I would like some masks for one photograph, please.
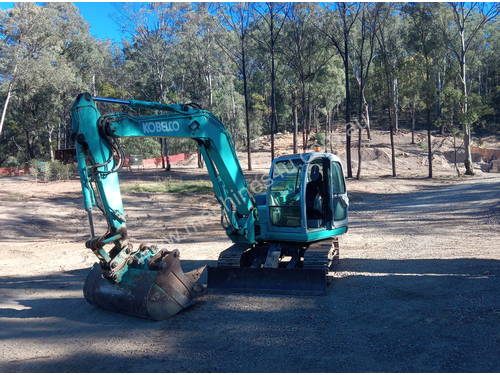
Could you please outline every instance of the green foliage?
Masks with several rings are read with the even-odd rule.
[[[318,132],[310,137],[310,139],[316,147],[317,146],[324,146],[325,144],[325,138],[326,140],[325,133],[323,132]]]
[[[32,160],[30,166],[30,174],[34,176],[39,181],[43,182],[63,180],[68,180],[76,173],[74,165],[70,164],[64,164],[59,161],[46,161]]]
[[[244,92],[242,70],[242,46],[244,46],[248,77],[250,136],[254,138],[269,133],[271,93],[268,10],[263,4],[129,3],[122,5],[121,24],[130,34],[130,39],[121,46],[93,38],[76,5],[69,3],[15,3],[11,9],[0,12],[0,103],[2,107],[10,89],[12,94],[0,140],[0,164],[23,164],[33,159],[50,160],[56,147],[71,147],[69,109],[77,93],[88,92],[102,96],[172,102],[195,102],[215,113],[226,125],[239,150],[246,144]],[[426,117],[426,107],[430,108],[431,122],[450,131],[467,124],[477,131],[498,132],[500,113],[500,88],[498,84],[498,19],[493,19],[477,31],[467,53],[468,110],[465,115],[461,73],[456,55],[449,51],[460,47],[452,5],[443,3],[401,3],[382,4],[350,3],[347,18],[353,17],[358,6],[360,11],[352,26],[349,37],[351,102],[352,116],[358,109],[359,99],[360,57],[368,58],[368,49],[361,50],[362,15],[376,18],[367,35],[376,31],[374,55],[364,93],[373,125],[380,124],[386,130],[387,109],[392,103],[398,111],[415,114],[417,123]],[[320,127],[315,143],[322,143],[328,116],[341,120],[344,115],[339,109],[345,99],[344,72],[341,55],[324,31],[342,40],[342,18],[338,6],[320,3],[292,3],[286,14],[278,12],[276,22],[285,21],[275,42],[277,131],[293,131],[292,109],[296,107],[300,129],[308,126],[308,114],[314,112]],[[131,138],[122,140],[125,153],[147,157],[160,156],[160,142],[151,138]],[[167,143],[170,154],[195,151],[196,144],[190,139],[168,139]],[[481,18],[479,5],[474,5],[467,27],[468,34]],[[243,44],[236,23],[240,8],[243,12],[246,33]],[[124,111],[122,105],[98,104],[102,113]],[[45,179],[52,178],[46,170],[36,170]],[[236,24],[227,23],[232,16]]]
[[[16,157],[12,156],[8,156],[6,160],[3,164],[2,163],[3,167],[15,167],[19,166],[19,163]]]

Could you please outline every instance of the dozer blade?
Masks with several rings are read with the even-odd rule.
[[[296,269],[274,268],[257,268],[235,267],[207,267],[208,273],[207,287],[210,289],[234,292],[274,294],[295,295],[325,295],[327,286],[326,273],[323,269]]]
[[[92,304],[107,310],[143,318],[155,320],[163,320],[192,305],[194,296],[201,292],[201,285],[195,284],[203,271],[203,267],[184,274],[180,263],[178,250],[174,250],[163,258],[156,270],[134,268],[130,267],[120,283],[113,283],[104,278],[99,264],[95,263],[86,279],[84,287],[84,295],[87,301]]]

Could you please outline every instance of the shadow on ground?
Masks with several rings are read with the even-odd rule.
[[[68,343],[68,354],[55,359],[42,355],[20,362],[3,358],[0,363],[0,371],[76,371],[165,371],[324,372],[391,371],[487,372],[500,370],[500,297],[498,291],[500,271],[500,261],[491,259],[416,259],[404,260],[343,258],[337,269],[338,274],[325,297],[310,297],[220,294],[203,296],[195,306],[166,321],[152,322],[103,311],[87,304],[83,298],[51,298],[44,295],[56,295],[62,289],[80,290],[87,270],[82,270],[34,278],[1,278],[0,285],[13,290],[34,289],[33,294],[19,299],[25,310],[0,308],[1,339],[40,343],[49,354],[50,346]],[[109,340],[113,340],[114,350],[102,352],[97,349]],[[184,262],[185,270],[199,266],[203,261]]]

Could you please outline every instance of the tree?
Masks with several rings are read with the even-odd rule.
[[[368,103],[366,99],[365,90],[369,75],[371,62],[373,58],[375,47],[375,36],[378,19],[379,8],[378,4],[372,5],[362,4],[360,14],[354,36],[355,41],[353,50],[354,56],[351,63],[359,89],[358,108],[358,117],[361,126],[358,129],[358,165],[356,178],[360,179],[362,160],[362,154],[361,150],[362,142],[362,128],[366,129],[368,139],[371,139],[370,132],[370,120]]]
[[[439,43],[440,39],[436,32],[437,28],[434,20],[436,16],[434,11],[436,4],[415,3],[407,5],[404,9],[409,16],[411,22],[411,26],[409,32],[408,45],[413,47],[417,54],[417,63],[422,65],[425,77],[423,86],[424,100],[426,109],[427,135],[428,167],[428,177],[432,179],[433,175],[432,161],[433,157],[432,149],[431,136],[432,125],[431,118],[431,111],[436,95],[434,83],[431,76],[433,67],[437,59],[435,57],[440,47]]]
[[[378,53],[380,62],[383,68],[385,79],[386,98],[385,100],[390,126],[391,161],[393,178],[397,176],[396,170],[394,136],[394,132],[398,127],[398,103],[397,80],[398,74],[401,64],[403,52],[401,40],[402,28],[400,20],[392,5],[386,4],[380,9],[380,21],[376,31],[375,35],[379,49]]]
[[[274,160],[275,153],[274,134],[278,128],[278,124],[276,106],[276,58],[275,58],[277,42],[286,19],[289,8],[289,3],[281,3],[265,2],[265,10],[260,9],[257,5],[255,9],[268,28],[268,33],[267,37],[256,39],[260,42],[265,44],[270,55],[271,63],[271,70],[270,74],[271,86],[271,93],[270,97],[271,107],[270,125],[271,143],[271,160]]]
[[[325,80],[325,74],[329,80],[329,74],[338,73],[328,69],[328,65],[334,55],[329,52],[322,38],[313,22],[316,12],[316,5],[312,3],[293,3],[288,16],[289,21],[285,26],[284,36],[283,40],[286,41],[285,47],[281,50],[286,59],[286,64],[297,82],[299,87],[291,92],[296,93],[294,100],[294,114],[297,110],[298,104],[296,101],[300,94],[300,102],[301,112],[300,121],[302,129],[302,148],[304,153],[306,151],[309,134],[310,125],[309,120],[309,107],[307,103],[310,92],[310,86],[320,74]],[[297,150],[297,136],[298,126],[294,126],[294,154]],[[330,86],[324,81],[324,92],[331,90],[335,90],[338,86]],[[327,98],[324,103],[331,103]],[[299,117],[295,113],[294,117]]]
[[[130,34],[132,38],[132,43],[125,42],[126,58],[129,62],[128,68],[133,71],[135,91],[139,97],[148,100],[162,102],[172,101],[173,97],[172,65],[173,49],[176,44],[180,42],[179,38],[188,8],[187,4],[177,3],[151,3],[138,6],[132,2],[123,6],[121,15],[122,19],[122,30]],[[168,148],[169,140],[161,138],[160,143],[162,147],[162,166],[167,170],[171,168]],[[163,157],[166,156],[166,165]]]
[[[7,97],[3,109],[3,121],[10,115],[11,123],[16,129],[10,135],[13,142],[17,144],[16,138],[22,133],[27,160],[33,158],[38,154],[47,155],[54,160],[54,151],[62,128],[66,126],[69,116],[69,106],[76,93],[89,90],[92,81],[89,77],[82,61],[94,59],[91,52],[97,49],[95,40],[91,39],[88,33],[88,26],[73,4],[51,3],[42,6],[27,4],[17,4],[10,10],[2,15],[2,40],[7,44],[2,47],[2,52],[9,56],[4,72],[14,63],[15,76],[9,75],[10,80],[7,90]],[[94,61],[96,67],[102,66],[98,61]]]
[[[441,24],[443,33],[449,49],[452,53],[460,67],[460,80],[462,88],[463,98],[462,108],[463,120],[467,119],[469,94],[467,80],[467,63],[468,53],[472,47],[479,33],[488,22],[496,18],[500,9],[498,3],[450,3],[452,14],[451,21],[444,13],[441,19]],[[465,157],[464,163],[466,175],[474,175],[472,166],[471,147],[471,123],[468,121],[463,121],[463,126]]]
[[[219,8],[219,19],[222,25],[237,35],[239,43],[235,44],[233,48],[228,47],[219,41],[219,45],[226,54],[235,62],[238,67],[238,72],[241,76],[243,81],[243,91],[245,111],[246,145],[248,170],[252,170],[251,153],[250,121],[249,118],[250,104],[248,84],[247,64],[247,45],[250,25],[254,18],[253,13],[253,7],[248,3],[236,3],[234,4],[221,4]]]
[[[346,135],[346,148],[347,170],[347,177],[352,178],[351,145],[351,98],[349,80],[349,64],[350,52],[349,43],[351,31],[358,16],[361,8],[360,3],[349,3],[343,2],[341,3],[336,3],[333,9],[329,9],[324,15],[320,28],[330,41],[341,57],[344,64],[345,86],[345,113]]]

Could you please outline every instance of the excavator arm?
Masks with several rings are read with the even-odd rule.
[[[117,173],[124,161],[124,155],[118,143],[118,137],[181,137],[195,140],[204,159],[216,198],[221,203],[222,219],[228,235],[235,243],[252,245],[258,240],[259,230],[256,204],[248,188],[229,134],[222,123],[211,113],[196,106],[180,104],[172,105],[151,102],[93,97],[89,94],[80,94],[73,105],[71,112],[73,137],[75,141],[78,168],[82,187],[84,206],[89,218],[91,237],[86,243],[99,260],[88,275],[84,288],[84,295],[89,302],[106,309],[137,316],[159,320],[175,314],[190,305],[195,294],[196,282],[203,269],[199,269],[186,274],[182,271],[177,250],[158,249],[155,245],[142,245],[135,249],[129,240]],[[102,102],[125,105],[136,111],[161,111],[159,115],[134,116],[127,113],[116,113],[100,115],[95,102]],[[96,208],[106,217],[107,230],[104,234],[96,235],[92,216]]]
[[[220,204],[228,236],[236,243],[245,243],[252,244],[256,242],[257,214],[255,201],[249,191],[230,136],[222,123],[212,114],[193,105],[172,105],[134,100],[123,100],[107,98],[92,97],[88,94],[80,94],[72,107],[72,124],[75,141],[85,209],[88,213],[91,230],[91,238],[86,244],[97,256],[106,277],[111,281],[120,282],[132,261],[140,264],[145,263],[155,254],[149,249],[145,252],[133,248],[128,239],[125,216],[121,196],[117,172],[123,163],[124,156],[117,142],[117,138],[126,137],[173,137],[190,138],[195,140],[206,164],[215,195]],[[96,102],[105,102],[125,105],[136,110],[155,110],[164,112],[156,115],[134,116],[125,113],[114,113],[101,116],[96,106]],[[109,227],[105,234],[98,236],[94,234],[93,212],[96,207],[105,215]],[[111,250],[105,250],[106,246],[112,246]]]

